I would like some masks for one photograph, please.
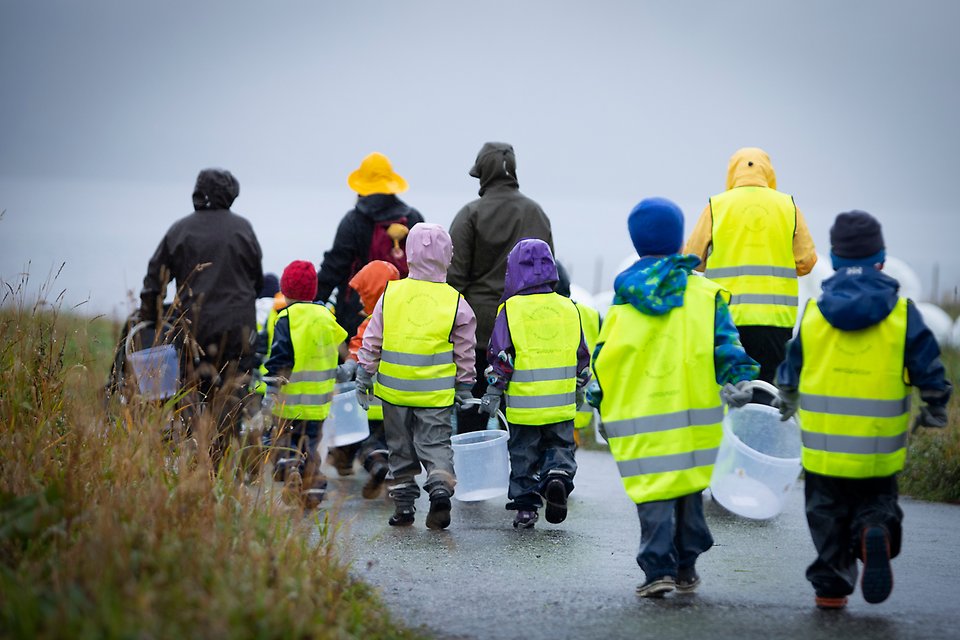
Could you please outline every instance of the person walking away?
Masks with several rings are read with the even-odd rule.
[[[246,394],[251,372],[256,365],[255,347],[256,331],[256,298],[263,286],[262,251],[250,222],[229,209],[239,194],[239,183],[230,171],[209,167],[199,172],[192,195],[194,212],[176,221],[165,234],[149,262],[140,297],[140,318],[158,325],[164,321],[163,304],[168,282],[176,282],[177,295],[171,317],[183,327],[195,357],[187,361],[187,385],[194,387],[217,421],[211,451],[215,469],[230,437],[238,434],[243,398]],[[199,407],[192,407],[195,416]]]
[[[730,310],[746,352],[761,365],[760,379],[773,383],[777,367],[784,359],[786,343],[790,338],[797,319],[798,287],[797,277],[811,272],[817,260],[814,244],[803,215],[790,195],[777,191],[776,175],[766,152],[758,148],[741,148],[731,157],[728,168],[725,192],[712,197],[701,214],[686,244],[685,252],[699,255],[706,276],[731,292]]]
[[[324,498],[327,481],[320,468],[319,451],[323,422],[329,414],[338,359],[338,346],[347,338],[330,311],[323,305],[313,303],[316,287],[316,271],[310,262],[296,259],[284,269],[280,283],[281,291],[289,303],[279,314],[275,325],[270,357],[265,364],[269,377],[280,376],[288,381],[277,390],[270,388],[265,401],[277,420],[278,444],[289,453],[276,462],[275,477],[285,480],[285,498],[299,500],[305,508],[316,508]]]
[[[456,215],[449,229],[453,244],[453,259],[448,276],[448,283],[462,293],[477,315],[476,386],[473,391],[475,398],[482,398],[486,389],[484,373],[487,367],[486,350],[503,293],[507,256],[520,239],[529,238],[545,240],[553,252],[552,232],[549,219],[538,204],[519,191],[515,153],[510,143],[486,142],[480,150],[468,175],[480,180],[479,198],[465,205]],[[483,430],[486,421],[476,412],[464,412],[458,416],[458,432]]]
[[[336,289],[337,295],[335,310],[337,319],[349,336],[355,335],[357,328],[364,318],[362,304],[347,283],[370,260],[383,260],[395,265],[403,278],[407,275],[406,238],[409,228],[425,219],[419,212],[404,202],[396,195],[408,190],[408,182],[393,170],[390,160],[383,153],[375,152],[365,157],[358,168],[348,176],[348,185],[358,195],[355,207],[345,214],[339,224],[332,247],[325,254],[318,273],[317,302],[326,303]]]
[[[858,559],[863,565],[861,588],[864,599],[871,604],[886,600],[894,586],[890,561],[901,551],[903,514],[898,504],[897,473],[904,467],[912,385],[918,387],[923,405],[916,425],[943,429],[947,424],[947,403],[953,389],[946,378],[938,344],[911,300],[898,296],[899,283],[882,272],[886,252],[880,223],[870,214],[857,210],[839,214],[830,230],[831,260],[836,274],[823,281],[820,299],[807,301],[797,336],[788,344],[787,357],[778,370],[781,415],[787,419],[800,409],[806,514],[817,557],[805,573],[815,590],[815,604],[822,609],[842,609],[855,589],[858,573]]]
[[[415,478],[424,467],[427,475],[424,487],[431,500],[425,526],[432,529],[445,529],[450,523],[451,498],[456,482],[452,460],[451,423],[453,405],[472,397],[470,390],[475,382],[474,362],[476,319],[472,309],[459,293],[444,281],[452,252],[450,237],[440,225],[419,223],[411,229],[407,242],[409,277],[388,283],[374,310],[363,336],[362,345],[358,352],[357,389],[362,405],[369,403],[371,392],[382,400],[389,469],[393,481],[388,487],[396,512],[388,519],[391,526],[410,526],[415,520],[415,501],[421,492]]]
[[[614,302],[604,320],[593,362],[596,385],[587,390],[588,400],[599,409],[605,433],[628,495],[636,504],[642,533],[637,561],[646,579],[636,590],[640,597],[662,597],[666,592],[692,593],[701,582],[696,567],[697,558],[714,544],[704,514],[701,492],[708,486],[722,434],[723,402],[737,408],[752,399],[746,382],[756,378],[760,366],[748,356],[741,345],[726,302],[729,294],[711,280],[691,274],[699,261],[698,256],[678,254],[683,238],[683,214],[677,205],[664,198],[646,198],[629,213],[628,228],[640,260],[616,277]]]
[[[590,354],[595,350],[601,327],[601,318],[598,311],[587,304],[574,300],[575,305],[580,315],[582,329],[585,343]],[[580,447],[583,430],[593,426],[595,418],[595,409],[585,402],[578,405],[574,423],[574,438],[576,446]],[[570,279],[561,263],[557,262],[558,280],[556,291],[560,295],[571,299]]]
[[[375,397],[370,399],[367,411],[370,435],[360,443],[332,448],[330,461],[336,466],[340,474],[345,475],[340,468],[348,466],[351,474],[354,459],[358,454],[369,477],[362,490],[363,498],[372,499],[379,495],[388,471],[387,456],[388,452],[384,431],[382,400]],[[358,353],[362,344],[363,336],[374,310],[388,283],[399,279],[399,273],[395,266],[384,261],[375,260],[364,266],[350,281],[349,285],[359,296],[367,316],[349,342],[349,353],[344,363],[338,367],[337,382],[345,382],[354,379],[358,365]]]
[[[549,523],[564,522],[567,514],[567,499],[573,488],[577,465],[574,458],[574,419],[590,375],[590,354],[584,340],[579,312],[573,302],[554,291],[558,278],[557,268],[548,244],[542,240],[525,239],[520,241],[508,255],[505,280],[504,301],[497,316],[486,356],[491,363],[486,380],[488,385],[481,404],[481,412],[495,417],[504,393],[509,431],[508,447],[511,467],[507,509],[516,511],[513,527],[525,529],[533,527],[538,519],[538,509],[546,502],[545,516]]]

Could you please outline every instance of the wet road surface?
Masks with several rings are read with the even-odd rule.
[[[701,640],[705,638],[960,638],[960,507],[901,499],[905,515],[903,552],[893,563],[895,585],[891,597],[880,605],[869,605],[855,592],[846,611],[818,611],[803,571],[815,556],[803,514],[803,494],[800,485],[789,495],[784,511],[772,521],[758,522],[736,517],[709,500],[705,509],[716,545],[697,562],[703,583],[694,595],[669,594],[663,601],[637,598],[634,588],[644,580],[635,558],[639,541],[639,524],[633,503],[625,496],[615,464],[607,452],[578,451],[579,468],[566,522],[555,526],[541,519],[533,530],[513,530],[512,513],[504,510],[505,497],[478,503],[453,502],[452,524],[447,531],[430,531],[423,525],[429,503],[423,495],[417,505],[417,521],[412,528],[394,528],[386,525],[393,508],[389,499],[363,500],[359,491],[367,476],[361,468],[354,477],[339,478],[327,467],[332,491],[325,509],[339,521],[338,540],[357,577],[377,587],[391,610],[411,627],[422,627],[439,638],[522,638],[528,640],[566,638],[644,638]]]

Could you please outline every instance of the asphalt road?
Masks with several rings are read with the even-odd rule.
[[[363,500],[359,494],[366,472],[341,479],[330,469],[332,491],[326,509],[338,518],[340,551],[351,561],[354,575],[378,587],[390,609],[411,627],[422,627],[439,638],[522,638],[526,640],[568,638],[641,638],[702,640],[706,638],[960,638],[960,507],[902,499],[905,514],[904,551],[893,563],[895,584],[891,597],[880,605],[868,605],[857,592],[844,612],[818,611],[803,571],[815,555],[804,518],[802,488],[798,486],[788,498],[784,511],[772,521],[756,522],[734,516],[708,500],[707,517],[717,545],[701,557],[697,567],[704,582],[693,595],[670,594],[663,601],[637,598],[635,588],[644,578],[634,559],[639,541],[639,525],[634,507],[623,491],[614,462],[608,453],[582,450],[577,453],[579,468],[566,522],[554,526],[541,519],[533,530],[519,531],[512,528],[512,513],[504,510],[505,498],[478,503],[455,503],[449,530],[428,531],[423,523],[429,505],[423,496],[418,504],[417,523],[411,528],[396,529],[386,524],[393,507],[389,499]]]

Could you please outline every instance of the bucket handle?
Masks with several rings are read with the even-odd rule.
[[[507,421],[503,412],[498,409],[497,413],[497,417],[498,421],[503,428],[503,430],[509,431],[508,425]],[[481,403],[481,399],[476,398],[472,398],[461,403],[460,407],[473,406],[479,406]]]
[[[775,398],[779,399],[779,389],[773,385],[763,380],[757,379],[758,380],[748,381],[745,386],[750,390],[759,389],[770,394]]]
[[[133,347],[133,340],[134,336],[144,329],[155,326],[155,323],[151,321],[141,321],[132,327],[128,333],[124,345],[125,356],[126,354],[128,356],[134,352]],[[164,335],[174,330],[174,326],[165,322],[161,326]],[[157,341],[155,335],[155,341],[158,346],[169,343]]]

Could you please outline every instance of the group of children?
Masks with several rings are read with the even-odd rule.
[[[728,307],[729,292],[694,271],[701,258],[680,254],[685,226],[682,211],[670,200],[649,197],[631,211],[627,226],[640,259],[616,277],[614,298],[591,355],[583,330],[592,324],[570,299],[556,292],[559,271],[546,242],[522,239],[508,255],[504,293],[488,348],[487,388],[479,407],[493,417],[503,403],[509,428],[510,482],[507,508],[515,511],[514,528],[533,528],[542,507],[549,523],[563,522],[576,473],[574,425],[585,398],[597,410],[627,494],[636,504],[642,531],[637,562],[646,576],[636,593],[647,598],[694,591],[700,583],[696,559],[714,544],[704,516],[701,493],[709,485],[725,410],[752,401],[748,383],[758,377],[759,365],[744,351]],[[900,551],[902,513],[897,505],[896,473],[903,468],[911,386],[919,387],[924,404],[917,424],[943,428],[951,389],[939,359],[939,348],[914,306],[897,296],[897,282],[881,273],[885,250],[879,223],[867,213],[841,213],[831,231],[831,258],[838,274],[824,282],[822,299],[809,302],[777,376],[783,419],[800,412],[808,524],[819,556],[807,572],[820,608],[842,608],[856,584],[858,560],[864,564],[862,586],[867,602],[884,601],[893,587],[889,560]],[[266,371],[287,378],[271,407],[293,435],[293,448],[303,451],[293,477],[313,505],[326,488],[315,451],[335,382],[354,378],[362,406],[369,412],[372,434],[361,455],[371,476],[363,495],[373,497],[386,480],[395,506],[389,525],[412,526],[420,488],[414,478],[424,469],[430,506],[425,525],[434,530],[448,527],[456,480],[451,443],[451,420],[456,407],[473,397],[476,317],[462,296],[444,281],[453,252],[449,235],[439,225],[420,223],[411,228],[406,244],[409,276],[400,280],[387,263],[371,262],[349,283],[360,293],[367,317],[345,353],[337,354],[347,336],[324,306],[312,303],[317,280],[311,264],[296,261],[285,269],[280,288],[291,303],[278,315]]]

